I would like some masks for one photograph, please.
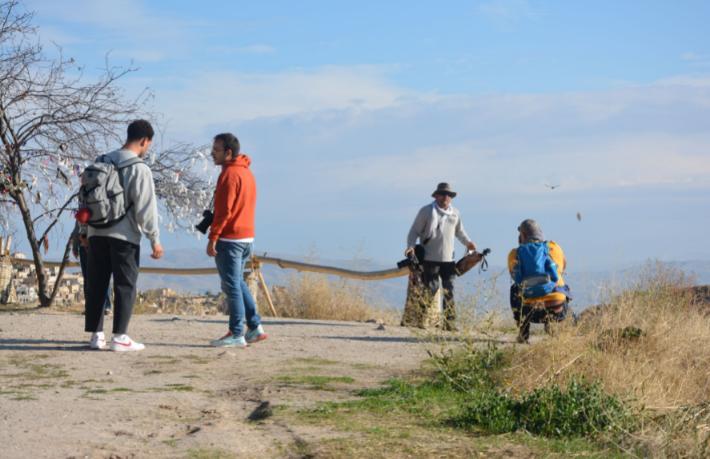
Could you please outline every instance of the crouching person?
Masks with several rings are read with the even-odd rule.
[[[549,323],[563,321],[570,312],[569,303],[570,299],[569,288],[562,277],[566,267],[566,260],[562,248],[554,242],[545,240],[540,226],[533,219],[526,219],[519,226],[518,248],[510,251],[508,258],[508,266],[513,282],[510,291],[510,303],[519,331],[517,339],[519,343],[528,342],[531,323],[543,323],[549,332]]]
[[[240,154],[240,145],[238,140],[233,134],[226,133],[215,136],[213,144],[212,155],[215,164],[222,167],[214,195],[214,215],[206,251],[209,257],[214,257],[221,281],[221,288],[225,295],[229,313],[229,329],[226,335],[210,343],[216,347],[246,347],[248,343],[264,340],[268,337],[264,332],[255,302],[243,278],[245,264],[251,256],[255,232],[256,183],[249,168],[250,160],[248,156]],[[248,331],[244,328],[245,318]]]

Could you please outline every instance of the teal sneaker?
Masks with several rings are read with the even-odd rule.
[[[253,343],[267,339],[268,335],[264,331],[262,325],[258,325],[257,328],[248,331],[245,336],[246,343]]]
[[[235,336],[230,332],[226,334],[226,335],[219,339],[211,341],[211,346],[216,347],[234,347],[245,348],[248,346],[244,336]]]

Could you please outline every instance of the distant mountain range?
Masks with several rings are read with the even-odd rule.
[[[636,281],[648,265],[630,265],[619,271],[568,271],[566,278],[573,291],[575,309],[581,310],[590,305],[598,304],[611,294],[622,290]],[[510,283],[506,269],[500,266],[492,266],[484,273],[475,268],[457,282],[457,298],[460,303],[476,304],[477,309],[508,309],[508,291]],[[144,275],[139,278],[139,290],[167,287],[180,292],[200,293],[220,291],[218,275],[190,276]],[[403,277],[381,281],[351,281],[355,284],[362,285],[372,305],[402,309],[405,300],[407,279]],[[214,267],[214,260],[207,257],[202,249],[188,248],[168,251],[162,260],[142,260],[143,266],[156,266],[176,268],[197,267]],[[296,256],[269,253],[270,256],[350,269],[370,271],[393,268],[370,260],[336,260],[314,257],[304,260]],[[710,260],[662,262],[664,268],[679,270],[694,278],[695,285],[710,284]],[[288,285],[290,276],[297,275],[296,271],[272,265],[264,265],[262,271],[268,285]]]

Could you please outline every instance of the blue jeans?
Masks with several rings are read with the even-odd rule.
[[[261,319],[256,310],[256,304],[244,280],[244,267],[252,252],[252,243],[218,241],[216,245],[217,254],[215,258],[216,264],[221,280],[221,288],[225,295],[230,315],[229,322],[229,330],[235,336],[244,336],[244,326],[245,318],[248,327],[251,331],[260,325]]]

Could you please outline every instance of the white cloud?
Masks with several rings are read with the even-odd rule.
[[[266,44],[253,44],[235,48],[238,53],[256,54],[268,54],[273,53],[276,51],[274,47],[270,45]]]
[[[649,135],[616,139],[587,140],[583,143],[563,142],[552,145],[543,143],[539,146],[499,140],[496,148],[485,147],[474,141],[453,145],[431,145],[412,152],[389,155],[372,155],[345,161],[333,161],[319,166],[315,174],[325,180],[325,187],[335,192],[361,187],[371,190],[387,190],[408,193],[420,189],[422,183],[449,181],[468,194],[477,194],[483,191],[501,196],[518,195],[525,199],[548,192],[545,183],[560,185],[565,192],[582,192],[634,187],[681,187],[710,188],[710,135],[693,138],[677,138]],[[516,148],[515,154],[511,156],[503,152]],[[541,141],[532,137],[531,142]]]
[[[241,127],[250,137],[283,137],[283,141],[270,139],[259,153],[266,161],[287,163],[270,170],[286,183],[289,175],[303,177],[305,183],[318,184],[289,192],[302,198],[326,190],[338,195],[356,190],[369,196],[390,192],[406,195],[421,190],[422,184],[448,180],[468,194],[486,193],[499,199],[533,200],[548,191],[544,183],[560,184],[563,192],[587,194],[620,189],[710,189],[710,136],[703,121],[710,113],[710,91],[696,79],[677,78],[652,84],[585,93],[469,96],[463,95],[419,95],[393,87],[379,78],[359,80],[361,86],[351,87],[352,72],[324,72],[311,82],[317,90],[321,78],[332,78],[331,85],[344,93],[338,97],[310,100],[311,106],[296,98],[271,106],[269,120],[256,117]],[[360,109],[348,96],[364,91],[372,99]],[[299,152],[299,162],[290,158],[290,153],[282,157],[280,151]],[[240,121],[223,112],[225,123]],[[350,77],[335,83],[345,73]],[[300,85],[298,78],[288,84]]]
[[[705,67],[710,65],[710,54],[702,54],[691,51],[688,51],[681,54],[681,59],[692,64],[696,66]]]
[[[92,37],[88,31],[83,31],[83,37],[91,36],[92,41],[103,44],[105,49],[112,50],[114,55],[137,60],[156,61],[179,53],[192,44],[190,31],[197,27],[203,27],[201,23],[187,21],[170,16],[168,12],[150,10],[146,2],[138,0],[64,0],[60,2],[51,0],[28,0],[27,9],[36,11],[40,22],[62,22],[69,25],[62,27],[62,32],[51,26],[43,25],[40,33],[43,39],[50,39],[62,47],[76,43],[76,38],[69,32],[63,31],[79,25],[97,29]]]
[[[332,66],[311,70],[294,70],[270,74],[224,72],[216,73],[202,73],[173,81],[170,89],[163,89],[156,93],[156,103],[160,111],[171,117],[170,130],[175,132],[197,134],[202,131],[198,127],[223,124],[234,124],[253,119],[304,115],[330,110],[348,109],[369,110],[390,106],[400,97],[406,96],[408,92],[389,83],[377,67],[364,66],[358,67],[339,67]]]
[[[245,148],[256,153],[277,190],[290,195],[281,204],[293,207],[292,199],[319,199],[323,189],[338,195],[361,189],[364,196],[392,192],[407,195],[421,190],[422,184],[450,181],[467,194],[485,193],[503,202],[515,195],[518,201],[534,200],[546,192],[545,183],[559,184],[565,193],[590,193],[626,189],[710,189],[710,135],[703,121],[710,115],[710,81],[702,77],[677,76],[646,85],[628,85],[604,91],[539,94],[497,94],[482,96],[416,93],[391,84],[385,71],[377,67],[325,67],[269,74],[203,73],[166,83],[172,88],[157,90],[156,109],[170,117],[168,134],[188,140],[203,139],[220,129],[236,130],[248,139]],[[307,185],[293,190],[288,182],[294,175],[302,178]]]
[[[482,3],[477,6],[478,13],[495,23],[501,25],[511,25],[520,21],[534,18],[540,14],[532,7],[528,0],[491,0]]]

